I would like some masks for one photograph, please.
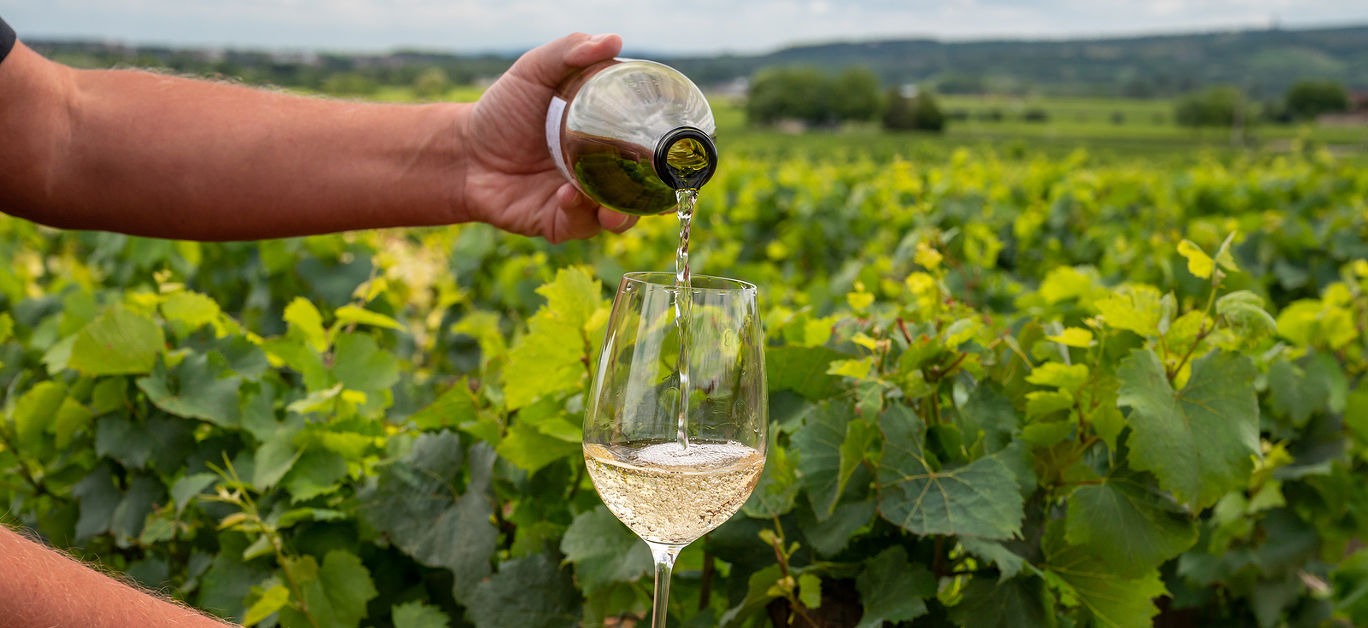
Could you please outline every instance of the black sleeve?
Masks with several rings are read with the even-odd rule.
[[[16,34],[3,19],[0,19],[0,62],[2,62],[12,49],[16,41]]]

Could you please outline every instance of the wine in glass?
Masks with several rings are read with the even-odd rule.
[[[745,504],[763,469],[766,448],[767,402],[762,335],[754,285],[731,279],[703,276],[692,277],[692,306],[686,330],[677,325],[675,275],[661,272],[624,274],[616,296],[583,425],[583,449],[591,481],[611,512],[649,545],[655,562],[655,594],[652,628],[665,626],[670,573],[678,553],[691,542],[725,522]],[[688,344],[685,363],[680,363],[681,336]],[[681,387],[681,371],[691,385]]]

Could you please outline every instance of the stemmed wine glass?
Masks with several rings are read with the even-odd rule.
[[[677,325],[675,275],[661,272],[624,274],[617,292],[583,425],[583,449],[590,478],[609,510],[649,545],[655,562],[653,628],[665,627],[670,574],[678,553],[691,542],[725,522],[743,506],[760,477],[765,459],[768,417],[762,334],[754,285],[737,280],[704,276],[693,276],[687,329],[687,364],[680,365],[681,325]],[[681,369],[686,371],[686,398],[680,399]]]

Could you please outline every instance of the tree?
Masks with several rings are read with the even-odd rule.
[[[838,119],[844,121],[867,121],[875,119],[880,107],[879,80],[872,72],[864,68],[849,68],[834,79],[829,90],[832,114]]]
[[[428,99],[438,98],[447,92],[451,86],[451,82],[447,74],[441,67],[431,67],[424,70],[413,79],[413,88],[415,93],[419,98]]]
[[[811,123],[820,123],[824,116],[822,102],[827,79],[815,68],[779,68],[760,72],[752,82],[746,108],[748,119],[753,123],[769,125],[784,119],[796,119]]]
[[[1243,99],[1239,91],[1232,87],[1213,87],[1201,92],[1189,94],[1179,99],[1175,105],[1174,118],[1178,124],[1195,128],[1206,126],[1229,127],[1234,125],[1240,108],[1244,107]],[[1246,119],[1249,117],[1241,115],[1239,119]]]
[[[1302,80],[1290,87],[1286,95],[1287,110],[1293,117],[1301,119],[1312,119],[1323,113],[1347,110],[1349,104],[1347,92],[1343,85],[1330,80]]]
[[[945,124],[945,117],[931,92],[921,91],[911,98],[896,87],[887,91],[885,97],[887,102],[882,122],[884,129],[893,131],[912,130],[939,132],[943,131]]]

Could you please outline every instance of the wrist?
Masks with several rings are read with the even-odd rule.
[[[449,168],[446,184],[446,209],[450,224],[468,222],[479,219],[468,202],[467,183],[472,158],[469,125],[473,103],[454,103],[443,106],[446,113],[449,136],[445,151],[448,158]]]

